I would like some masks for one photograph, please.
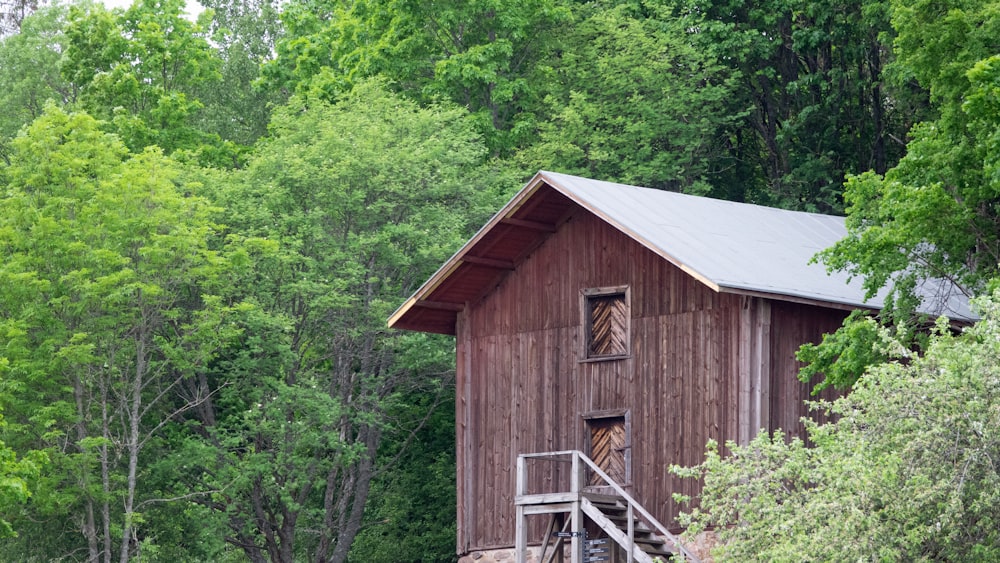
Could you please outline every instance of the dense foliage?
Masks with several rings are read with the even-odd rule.
[[[891,326],[896,337],[912,346],[919,346],[920,327],[928,322],[917,313],[921,304],[935,308],[950,296],[919,287],[924,279],[946,280],[955,293],[971,296],[984,291],[991,280],[1000,274],[1000,189],[998,135],[1000,128],[1000,14],[994,2],[956,1],[946,2],[892,2],[892,23],[897,30],[895,72],[917,81],[929,91],[933,115],[913,127],[905,156],[882,176],[873,171],[850,177],[845,187],[848,236],[819,257],[830,267],[861,276],[870,297],[887,285],[890,289],[888,303],[881,313],[881,323]],[[826,374],[821,384],[848,388],[878,356],[871,353],[871,339],[862,316],[854,315],[846,321],[844,329],[818,347],[805,347],[799,358],[812,365],[803,375]]]
[[[129,8],[110,10],[87,0],[42,3],[0,0],[0,414],[0,561],[58,560],[449,561],[454,548],[452,344],[448,340],[387,331],[384,318],[538,168],[793,209],[848,212],[850,236],[822,259],[863,277],[873,290],[891,281],[897,290],[882,320],[896,340],[915,346],[913,280],[925,274],[952,279],[970,295],[985,290],[1000,261],[997,241],[998,13],[987,0],[816,2],[493,0],[426,2],[411,0],[207,0],[197,21],[185,15],[182,0],[136,0]],[[826,384],[849,387],[867,366],[887,360],[878,322],[856,313],[845,330],[803,353]]]
[[[461,109],[453,107],[422,108],[385,91],[378,83],[362,83],[333,105],[320,100],[296,98],[273,115],[270,137],[261,143],[245,169],[213,191],[212,199],[226,206],[229,231],[225,238],[248,249],[240,257],[243,267],[234,285],[256,308],[245,320],[239,344],[221,353],[206,374],[205,392],[212,398],[187,418],[198,436],[185,439],[183,449],[196,451],[209,471],[188,477],[200,488],[218,490],[207,506],[225,515],[235,542],[250,555],[260,546],[271,560],[344,560],[361,524],[372,481],[395,460],[377,455],[383,434],[411,433],[426,414],[404,406],[420,394],[437,393],[451,362],[447,349],[421,335],[402,335],[385,329],[385,320],[409,290],[431,273],[484,214],[479,209],[488,175],[479,165],[485,149]],[[189,456],[178,445],[178,458]]]
[[[99,130],[98,122],[86,114],[69,113],[51,106],[15,140],[4,200],[0,201],[0,244],[5,258],[0,269],[0,328],[7,383],[14,386],[3,406],[11,424],[6,433],[12,447],[45,449],[53,463],[40,484],[35,507],[41,519],[40,531],[51,530],[57,521],[82,531],[81,544],[92,558],[119,548],[125,560],[132,544],[140,542],[140,508],[157,496],[140,488],[141,460],[157,433],[184,404],[171,405],[172,391],[201,370],[221,346],[229,307],[220,297],[229,263],[208,245],[216,227],[209,219],[212,210],[206,200],[187,195],[178,179],[178,166],[154,147],[132,155],[115,136]]]
[[[800,376],[805,382],[821,374],[819,385],[852,390],[847,397],[815,407],[833,412],[835,423],[807,423],[810,447],[798,440],[787,441],[781,432],[761,435],[747,446],[725,445],[731,454],[723,457],[712,443],[703,465],[674,471],[705,480],[699,507],[686,517],[691,535],[711,524],[721,539],[718,557],[757,560],[928,560],[989,561],[998,558],[997,466],[1000,392],[1000,294],[980,302],[982,320],[958,336],[945,318],[935,323],[916,313],[924,306],[935,306],[949,295],[928,292],[920,280],[934,277],[967,297],[995,287],[998,273],[996,143],[1000,105],[996,104],[999,13],[994,3],[973,1],[915,2],[892,1],[886,5],[896,36],[888,73],[929,93],[927,109],[910,131],[905,156],[894,166],[849,177],[844,190],[849,236],[819,256],[827,265],[862,277],[870,296],[888,285],[890,300],[877,319],[856,311],[838,332],[825,337],[821,345],[803,347],[798,357],[809,363]]]

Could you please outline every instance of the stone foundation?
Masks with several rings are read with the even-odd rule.
[[[478,551],[474,551],[460,558],[457,563],[514,563],[516,559],[515,549],[510,548],[508,549],[499,549]],[[536,546],[533,547],[529,546],[527,550],[527,563],[538,563],[538,555],[540,548]]]
[[[712,563],[714,560],[709,551],[718,545],[718,540],[714,531],[709,530],[698,534],[693,541],[684,543],[684,547],[697,557],[704,563]]]
[[[457,563],[515,563],[516,559],[515,548],[503,548],[499,549],[475,551],[460,558]],[[706,531],[698,535],[694,541],[684,543],[685,548],[697,557],[704,563],[712,563],[713,559],[709,551],[719,543],[714,531]],[[528,546],[527,551],[527,563],[539,563],[540,546]],[[569,563],[570,555],[567,550],[564,561]]]

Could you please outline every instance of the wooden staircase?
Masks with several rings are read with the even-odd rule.
[[[700,563],[698,559],[684,547],[677,537],[672,534],[583,453],[575,450],[534,454],[521,454],[517,460],[516,529],[516,563],[527,563],[527,518],[533,515],[550,514],[549,527],[544,536],[540,555],[542,563],[563,562],[565,550],[565,540],[569,540],[570,563],[588,563],[592,561],[604,561],[626,563],[653,563],[658,559],[664,562],[680,560]],[[568,462],[572,464],[569,491],[527,494],[527,464],[528,460],[541,461]],[[601,556],[591,555],[585,529],[588,521],[614,543],[613,549],[603,550]],[[599,477],[611,494],[590,493],[583,485],[586,481],[584,474],[586,468]]]
[[[620,497],[604,495],[590,495],[585,493],[580,505],[583,513],[623,549],[627,550],[630,541],[632,545],[632,560],[638,563],[652,563],[658,556],[663,562],[671,561],[673,557],[682,553],[673,543],[660,537],[635,514],[629,510],[627,502]]]

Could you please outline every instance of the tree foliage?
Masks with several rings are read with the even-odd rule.
[[[436,394],[414,394],[394,406],[393,416],[414,419],[430,412],[430,416],[414,436],[405,425],[396,425],[395,433],[386,434],[379,455],[394,463],[391,471],[382,472],[373,482],[371,495],[362,527],[352,546],[349,561],[361,563],[388,563],[449,562],[455,559],[456,523],[454,507],[456,502],[455,480],[456,476],[454,415],[455,389],[449,380]]]
[[[848,178],[843,196],[847,205],[847,237],[818,256],[831,269],[844,270],[861,277],[869,298],[883,287],[889,287],[887,303],[881,314],[883,323],[893,327],[898,337],[915,345],[923,319],[915,313],[922,304],[932,309],[947,303],[948,295],[928,295],[926,290],[918,291],[925,280],[944,280],[953,291],[969,296],[982,292],[998,271],[1000,260],[1000,217],[996,205],[1000,198],[1000,182],[997,175],[997,131],[1000,126],[1000,105],[997,101],[997,87],[1000,77],[996,37],[1000,30],[1000,13],[992,3],[972,1],[892,3],[892,20],[897,32],[895,73],[913,78],[928,89],[936,116],[913,127],[905,158],[883,175],[871,171]],[[856,348],[868,348],[872,341],[840,338],[824,343],[824,352],[807,346],[799,357],[805,360],[863,355]],[[833,369],[828,360],[811,371],[841,370],[838,385],[849,384],[862,373],[858,368],[847,374],[844,363]],[[856,330],[848,323],[844,331]]]
[[[424,108],[390,93],[379,83],[362,83],[334,103],[298,97],[275,113],[269,137],[245,170],[228,183],[217,183],[210,196],[226,207],[232,238],[250,248],[238,285],[260,311],[244,320],[241,343],[220,356],[207,380],[212,398],[203,409],[191,411],[190,423],[198,429],[179,456],[198,456],[206,470],[190,476],[220,493],[204,504],[228,517],[229,541],[254,561],[344,561],[360,527],[372,481],[390,468],[393,457],[377,455],[384,434],[406,442],[427,411],[407,407],[410,396],[439,393],[442,378],[451,368],[449,349],[439,340],[388,332],[384,321],[397,305],[463,238],[472,224],[483,218],[486,175],[476,175],[486,151],[464,111],[454,106]]]
[[[65,29],[67,10],[64,6],[57,5],[39,10],[24,19],[18,33],[0,40],[0,106],[4,111],[0,112],[0,154],[7,152],[2,148],[22,127],[41,115],[47,101],[54,100],[61,104],[72,103],[76,98],[76,89],[60,75],[60,59],[66,44]]]
[[[32,490],[48,460],[46,453],[39,450],[18,453],[9,447],[0,439],[0,506],[7,507],[17,506],[26,502],[31,496]],[[8,515],[0,511],[0,538],[16,537],[17,534],[9,522],[3,518]],[[9,360],[0,356],[0,377],[5,377],[5,371],[9,368]],[[6,424],[0,416],[0,436],[4,433]]]
[[[548,0],[528,2],[417,3],[407,2],[291,2],[283,17],[288,33],[278,45],[278,57],[265,72],[271,85],[293,91],[344,92],[360,77],[385,76],[405,95],[422,102],[442,96],[471,109],[493,152],[507,156],[527,148],[521,163],[595,172],[668,189],[690,189],[719,197],[810,210],[842,210],[840,187],[845,175],[871,169],[884,173],[904,152],[899,142],[925,104],[909,86],[894,88],[885,79],[891,34],[885,2],[819,4],[794,0],[780,0],[752,6],[724,1],[697,4],[680,0],[642,0],[620,3]],[[615,167],[618,156],[628,160]]]
[[[745,183],[747,200],[787,208],[826,212],[842,210],[841,187],[845,175],[873,169],[882,173],[902,155],[902,147],[892,139],[904,137],[922,103],[904,88],[894,88],[886,80],[884,69],[890,55],[886,42],[892,38],[885,1],[817,2],[794,0],[773,0],[751,4],[723,0],[707,3],[679,3],[705,19],[697,34],[700,48],[719,53],[719,62],[732,68],[739,85],[730,103],[730,112],[745,110],[743,124],[728,140],[728,150],[734,158],[751,163],[752,182],[744,176],[733,180]],[[740,187],[731,185],[728,198],[738,198]]]
[[[549,56],[555,54],[555,40],[559,26],[567,23],[571,13],[559,0],[519,0],[515,2],[491,0],[428,2],[405,0],[369,0],[358,2],[291,2],[283,16],[289,34],[278,44],[278,59],[266,70],[273,83],[295,92],[316,91],[332,95],[350,88],[356,80],[381,75],[396,84],[406,95],[422,102],[444,98],[466,107],[473,115],[478,128],[494,154],[507,154],[527,141],[536,126],[536,113]]]
[[[684,517],[692,535],[712,524],[722,542],[716,553],[722,558],[758,560],[830,560],[989,561],[1000,557],[1000,502],[1000,474],[996,462],[1000,449],[1000,293],[980,301],[982,321],[956,336],[941,322],[924,355],[915,356],[883,329],[879,336],[885,353],[899,359],[873,367],[845,398],[814,406],[836,414],[836,421],[821,425],[807,423],[811,448],[799,440],[786,441],[781,433],[760,435],[748,445],[726,444],[732,455],[722,458],[713,443],[703,464],[694,468],[674,470],[683,475],[705,478],[699,507]]]
[[[355,561],[394,561],[400,546],[426,560],[451,557],[452,470],[447,412],[452,356],[448,341],[386,331],[384,318],[497,207],[506,193],[539,168],[789,208],[848,212],[849,238],[822,256],[827,265],[865,277],[867,289],[896,286],[881,320],[895,339],[914,346],[917,279],[948,278],[970,295],[985,289],[1000,263],[997,214],[1000,113],[997,9],[986,0],[818,2],[489,0],[430,2],[407,0],[208,0],[198,22],[184,17],[182,0],[138,0],[128,9],[111,11],[83,0],[37,10],[34,2],[0,2],[0,16],[19,24],[0,40],[0,400],[4,416],[0,436],[0,515],[20,536],[2,540],[0,560],[54,559],[84,552],[89,559],[344,561],[356,536]],[[887,360],[880,324],[855,313],[844,330],[801,352],[809,364],[802,377],[825,374],[822,384],[849,388],[866,366]],[[772,452],[781,442],[757,444]]]
[[[143,487],[148,467],[140,463],[155,436],[175,415],[204,399],[198,396],[177,404],[172,391],[205,368],[227,334],[223,320],[228,310],[218,297],[226,261],[207,245],[214,228],[207,202],[185,193],[175,165],[154,148],[132,155],[115,136],[100,131],[98,122],[84,113],[66,113],[52,106],[15,141],[6,194],[0,202],[0,340],[6,376],[18,387],[2,405],[10,421],[6,441],[20,449],[45,448],[54,466],[38,489],[38,501],[23,521],[34,534],[77,534],[50,553],[35,545],[36,554],[59,558],[80,548],[93,561],[129,560],[155,541],[143,523],[144,506],[161,501],[157,491]]]
[[[893,21],[898,30],[899,65],[928,89],[939,115],[935,120],[923,122],[913,130],[906,157],[883,176],[870,173],[851,178],[846,187],[849,237],[822,255],[827,265],[863,276],[870,294],[900,274],[906,279],[922,277],[943,277],[953,280],[969,294],[983,289],[986,281],[996,273],[1000,257],[998,217],[994,204],[1000,196],[996,162],[1000,161],[996,142],[1000,113],[995,86],[999,80],[996,36],[1000,29],[1000,14],[992,3],[978,2],[894,4]]]
[[[219,82],[221,61],[210,45],[205,30],[183,16],[184,0],[138,0],[126,11],[109,11],[98,5],[73,6],[70,11],[70,23],[66,31],[68,42],[61,69],[66,79],[79,87],[82,107],[97,117],[108,121],[125,144],[134,152],[155,144],[169,154],[179,150],[200,152],[203,160],[210,163],[225,163],[227,154],[219,148],[221,141],[217,135],[197,128],[195,118],[204,105],[197,97],[198,93]]]
[[[546,87],[550,119],[539,125],[540,139],[516,158],[526,169],[558,169],[587,176],[676,191],[711,192],[719,171],[733,164],[721,151],[717,140],[726,137],[737,118],[726,104],[736,85],[714,51],[696,47],[691,30],[704,22],[695,15],[678,13],[664,2],[643,2],[607,5],[595,3],[589,11],[580,10],[570,32],[563,35],[563,45],[575,47],[564,51],[559,59],[552,62],[551,82]]]
[[[195,89],[197,98],[204,104],[195,121],[200,129],[218,134],[222,139],[243,146],[251,146],[259,138],[265,135],[271,111],[286,101],[288,96],[277,89],[269,89],[260,85],[261,66],[273,59],[277,41],[283,34],[277,3],[272,0],[205,0],[199,3],[211,12],[211,21],[206,24],[221,61],[221,81],[203,83]]]

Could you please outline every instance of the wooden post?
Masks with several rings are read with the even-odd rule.
[[[750,442],[761,429],[770,430],[770,374],[771,364],[770,349],[771,311],[770,304],[766,299],[744,296],[741,301],[741,312],[739,332],[739,369],[738,444],[745,445]]]
[[[580,495],[584,479],[582,465],[579,452],[573,451],[572,458],[571,491],[574,495],[573,508],[571,516],[573,534],[571,540],[571,563],[582,563],[582,553],[583,545],[582,536],[584,532],[583,515],[580,500]]]
[[[771,312],[770,302],[761,298],[754,325],[755,339],[754,367],[757,393],[756,397],[755,422],[753,433],[754,437],[758,431],[763,430],[767,432],[771,430],[770,420],[771,356],[770,352]]]
[[[627,563],[633,563],[634,541],[634,536],[635,532],[634,527],[635,520],[632,502],[627,502],[627,530],[628,536],[627,559]]]
[[[524,513],[524,508],[521,504],[516,507],[516,563],[527,563],[527,528],[526,517]]]
[[[523,505],[517,503],[516,510],[516,528],[515,533],[516,563],[527,563],[527,523]],[[516,500],[526,494],[526,465],[525,458],[519,454],[516,463]]]
[[[738,425],[737,442],[741,445],[747,445],[752,438],[751,434],[753,425],[751,413],[752,391],[752,353],[753,309],[755,302],[753,297],[741,296],[740,319],[738,349],[738,363],[739,367],[738,384]]]

